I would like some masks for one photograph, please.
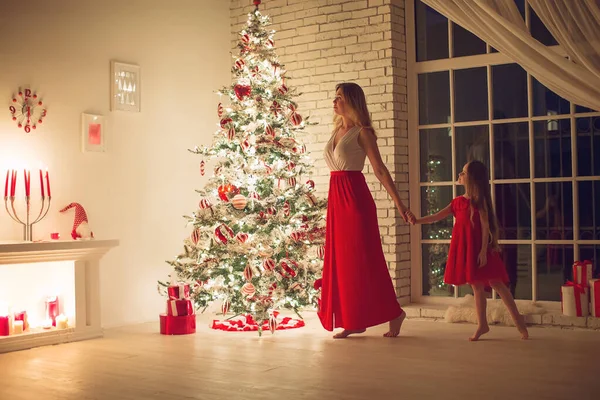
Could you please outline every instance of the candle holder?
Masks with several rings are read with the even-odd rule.
[[[39,213],[36,218],[32,220],[31,215],[31,196],[25,196],[26,208],[26,213],[24,219],[19,216],[15,208],[15,196],[5,196],[4,199],[6,211],[13,220],[23,226],[23,241],[33,241],[33,226],[44,218],[45,218],[50,208],[51,200],[51,196],[42,196],[42,201]]]

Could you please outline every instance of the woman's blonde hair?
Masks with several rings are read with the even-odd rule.
[[[355,125],[365,128],[372,128],[373,130],[369,111],[367,106],[366,99],[363,89],[357,84],[349,82],[336,84],[336,94],[339,89],[342,94],[350,118]],[[334,120],[334,131],[337,131],[342,125],[343,120],[340,115],[335,115]]]

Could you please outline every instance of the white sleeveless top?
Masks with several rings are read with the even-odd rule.
[[[331,137],[324,149],[324,157],[328,166],[331,171],[362,171],[364,167],[366,156],[365,152],[358,142],[358,137],[362,128],[358,126],[353,126],[347,133],[342,136],[334,149],[334,144],[335,132]]]

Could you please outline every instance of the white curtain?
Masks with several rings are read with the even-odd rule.
[[[571,45],[564,49],[570,56],[573,51],[573,61],[565,58],[536,40],[528,33],[524,22],[513,0],[421,0],[426,4],[479,37],[490,45],[506,55],[520,65],[545,86],[559,95],[579,105],[600,111],[600,76],[592,71],[590,64],[595,64],[595,69],[600,68],[595,61],[589,61],[594,53],[585,42],[591,42],[598,46],[600,36],[585,37],[585,35],[599,34],[600,10],[594,0],[555,0],[551,2],[543,0],[539,3],[552,3],[553,7],[545,7],[546,13],[543,17],[557,21],[553,29],[564,30],[562,36],[569,36]],[[579,2],[586,3],[587,10],[592,10],[585,19],[586,28],[575,36],[563,27],[573,27],[580,24],[579,14],[583,8],[571,7],[571,17],[564,16],[560,18],[554,12],[563,12],[564,8],[555,5],[562,3],[571,5]],[[576,24],[568,22],[570,17]]]

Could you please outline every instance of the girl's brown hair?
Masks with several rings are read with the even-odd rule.
[[[471,214],[471,219],[473,216],[473,209],[477,209],[482,216],[487,219],[490,232],[490,240],[491,248],[495,250],[501,249],[498,243],[499,233],[499,227],[495,211],[492,203],[491,192],[487,167],[480,161],[475,160],[468,163],[465,186],[470,199],[472,209]]]

